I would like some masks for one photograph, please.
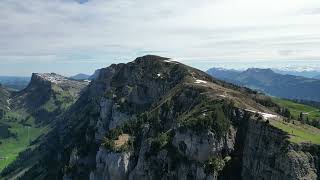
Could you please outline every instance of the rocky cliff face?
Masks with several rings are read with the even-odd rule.
[[[254,91],[227,84],[213,79],[202,72],[169,59],[155,56],[147,56],[135,59],[132,63],[114,65],[100,70],[98,76],[88,87],[78,100],[70,109],[53,132],[48,135],[48,140],[35,151],[44,155],[40,162],[23,174],[22,179],[83,179],[98,180],[172,179],[196,179],[200,180],[231,179],[317,179],[319,175],[319,147],[314,145],[297,145],[290,143],[285,133],[271,126],[267,120],[251,112],[256,111],[268,113],[274,113],[256,101]]]
[[[10,101],[10,106],[13,110],[24,111],[30,114],[40,121],[43,121],[40,119],[53,119],[57,114],[61,114],[63,112],[72,104],[76,101],[79,96],[81,91],[88,85],[88,82],[82,81],[71,80],[67,78],[57,74],[52,73],[48,73],[42,74],[34,73],[29,84],[25,89],[20,92],[14,93]]]
[[[314,180],[319,179],[319,147],[306,144],[296,145],[298,144],[292,144],[285,140],[287,135],[274,127],[253,121],[248,121],[248,132],[244,141],[243,158],[243,168],[242,175],[243,179],[271,179],[275,180],[288,179],[303,180],[312,179]]]
[[[8,101],[10,94],[10,92],[4,87],[0,84],[0,110],[6,111],[7,109],[8,111]]]
[[[74,98],[78,97],[81,90],[85,88],[89,82],[72,80],[57,74],[53,73],[43,73],[45,74],[34,73],[28,86],[23,90],[15,94],[12,101],[12,105],[17,108],[21,108],[22,107],[31,109],[39,106],[46,103],[52,96],[58,96],[60,93],[63,97],[65,95],[69,95]]]

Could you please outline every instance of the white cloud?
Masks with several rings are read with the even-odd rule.
[[[320,10],[320,0],[205,0],[201,1],[187,0],[165,0],[161,1],[139,0],[134,1],[124,0],[93,0],[80,4],[73,0],[0,0],[0,63],[21,62],[40,63],[65,62],[91,63],[115,59],[129,59],[147,52],[178,58],[187,63],[196,65],[196,60],[205,59],[207,63],[214,62],[218,60],[232,60],[236,61],[247,60],[264,61],[277,59],[283,62],[290,59],[313,60],[318,59],[320,62]]]

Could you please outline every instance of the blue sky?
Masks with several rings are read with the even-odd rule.
[[[155,54],[170,57],[182,62],[204,70],[214,66],[230,68],[261,67],[271,67],[293,69],[320,69],[320,0],[204,0],[200,1],[188,0],[165,0],[159,1],[145,0],[24,0],[0,0],[0,75],[28,75],[34,72],[55,72],[65,75],[70,75],[78,73],[92,73],[95,69],[107,66],[113,63],[128,62],[139,56],[147,54]]]

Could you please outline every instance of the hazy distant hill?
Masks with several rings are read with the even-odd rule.
[[[320,75],[316,75],[318,76],[314,76],[313,78],[318,79],[320,79]]]
[[[98,78],[99,74],[99,73],[101,69],[96,70],[92,75],[89,75],[81,73],[78,74],[70,77],[70,79],[79,80],[93,80],[97,78]]]
[[[252,68],[242,72],[240,71],[213,68],[206,71],[211,75],[216,78],[247,87],[265,92],[267,94],[279,97],[291,99],[300,99],[314,101],[320,101],[320,80],[298,76],[290,75],[285,75],[276,73],[270,69],[262,69]]]
[[[88,80],[89,79],[91,75],[88,75],[86,74],[81,73],[70,77],[70,79],[79,80]]]
[[[320,76],[320,72],[316,70],[304,70],[300,71],[294,70],[286,70],[276,69],[272,69],[274,72],[285,75],[289,75],[300,76],[310,78],[314,78],[316,76]]]
[[[27,86],[30,81],[30,77],[24,77],[8,76],[0,76],[0,83],[4,86],[10,89],[11,90],[18,91],[23,89]]]

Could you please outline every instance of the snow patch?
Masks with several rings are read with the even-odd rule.
[[[207,81],[196,79],[195,83],[198,84],[202,83],[206,84],[207,82]]]
[[[37,76],[38,76],[45,80],[50,81],[50,82],[55,84],[59,84],[65,81],[68,81],[66,80],[68,79],[63,76],[53,73],[44,73],[42,74],[37,74]]]
[[[164,60],[164,62],[176,64],[179,64],[176,62],[172,61],[172,59],[166,59],[168,60]]]
[[[161,75],[162,74],[158,73],[157,76],[160,77]]]
[[[8,106],[7,107],[8,110],[11,110],[10,105],[11,103],[11,99],[8,99],[7,102]]]
[[[273,114],[261,112],[255,111],[249,109],[245,109],[246,111],[254,113],[258,113],[258,114],[262,115],[263,118],[267,120],[270,119],[274,119],[280,117],[278,116]]]

